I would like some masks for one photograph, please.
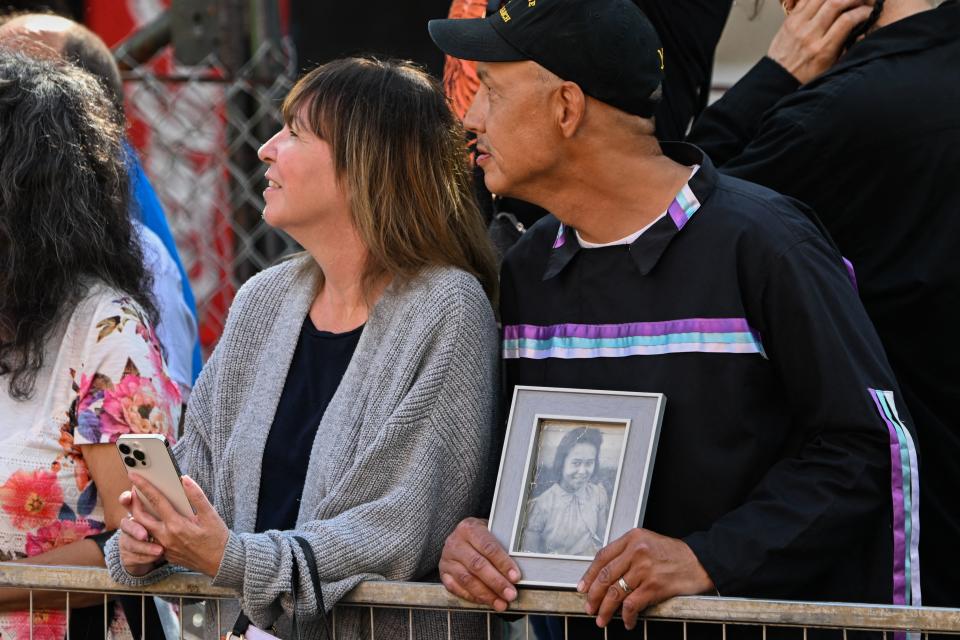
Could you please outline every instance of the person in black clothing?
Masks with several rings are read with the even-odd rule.
[[[812,205],[855,270],[860,296],[881,338],[917,428],[921,460],[920,556],[923,605],[960,606],[960,508],[955,497],[960,480],[960,371],[950,348],[960,317],[960,193],[955,181],[960,172],[960,83],[957,78],[960,49],[960,3],[952,0],[932,10],[927,0],[878,0],[858,9],[856,19],[844,13],[822,15],[832,4],[812,0],[787,4],[791,12],[765,58],[697,121],[688,140],[700,145],[724,173],[767,186]],[[866,36],[838,58],[850,25],[866,15],[875,19]]]
[[[477,60],[482,87],[464,123],[478,135],[478,163],[491,190],[532,201],[551,211],[507,254],[501,272],[501,313],[507,402],[515,385],[665,392],[667,404],[644,524],[602,548],[579,586],[598,625],[606,626],[619,608],[629,630],[642,609],[672,596],[714,592],[734,596],[888,603],[914,589],[916,467],[908,416],[893,373],[835,246],[806,206],[760,186],[719,174],[706,154],[690,144],[660,144],[653,135],[662,54],[656,33],[640,11],[625,0],[513,0],[500,15],[477,21],[440,21],[429,24],[435,43],[450,54]],[[503,610],[515,596],[520,570],[478,519],[468,519],[448,538],[439,567],[443,584],[455,595]],[[636,61],[620,73],[608,72],[610,57]]]
[[[413,61],[438,77],[442,69],[443,58],[419,27],[426,20],[444,15],[448,0],[410,0],[401,3],[394,0],[369,0],[363,3],[363,14],[367,19],[357,20],[357,5],[351,2],[318,2],[314,0],[290,0],[290,29],[300,68],[307,69],[348,55],[372,55]]]
[[[711,89],[715,52],[733,4],[732,0],[634,0],[636,4],[647,16],[660,38],[664,51],[663,95],[654,115],[656,123],[655,137],[661,141],[682,140],[693,122],[707,105]],[[624,57],[619,64],[628,66],[632,61]]]

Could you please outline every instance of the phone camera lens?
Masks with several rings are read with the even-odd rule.
[[[136,459],[140,461],[144,461],[145,459],[145,455],[142,451],[136,450],[134,452],[133,450],[133,455]]]
[[[128,445],[124,444],[120,444],[118,448],[119,448],[120,452],[125,455],[129,455],[131,451],[130,447]]]
[[[136,465],[136,460],[134,460],[134,458],[128,456],[124,458],[125,465],[126,464],[130,467],[135,467]]]

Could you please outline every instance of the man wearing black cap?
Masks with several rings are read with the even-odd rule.
[[[464,122],[478,137],[478,161],[491,191],[537,203],[553,213],[534,226],[506,256],[500,279],[507,401],[515,384],[663,392],[668,398],[644,526],[606,544],[579,585],[588,611],[604,627],[619,608],[629,629],[644,607],[676,595],[701,593],[799,599],[890,603],[896,590],[909,594],[917,578],[911,558],[917,471],[910,422],[886,358],[839,255],[808,209],[763,187],[720,175],[697,147],[656,142],[652,115],[663,72],[670,64],[645,16],[629,0],[514,0],[485,20],[431,21],[430,32],[438,46],[451,55],[477,60],[482,86]],[[441,579],[453,594],[503,610],[515,596],[519,569],[477,518],[464,521],[448,539],[440,564]]]

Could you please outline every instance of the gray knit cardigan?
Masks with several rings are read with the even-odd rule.
[[[361,580],[409,580],[435,571],[444,539],[460,519],[472,514],[477,506],[494,423],[498,338],[492,309],[475,277],[453,268],[429,268],[405,286],[390,285],[371,312],[349,366],[322,419],[311,452],[295,531],[254,532],[264,447],[302,325],[315,294],[319,270],[309,256],[301,256],[260,273],[241,288],[233,304],[221,340],[203,370],[188,404],[184,436],[173,450],[182,469],[202,487],[231,531],[214,584],[238,589],[243,610],[260,627],[288,627],[293,562],[299,569],[298,618],[315,621],[304,637],[318,637],[317,600],[301,550],[291,536],[297,534],[307,538],[316,555],[325,604],[328,609]],[[107,565],[115,581],[136,587],[153,583],[181,568],[166,565],[139,579],[123,570],[115,536],[107,545]],[[369,613],[349,612],[337,614],[337,638],[362,637],[370,627]],[[235,611],[222,610],[223,625],[231,625]]]

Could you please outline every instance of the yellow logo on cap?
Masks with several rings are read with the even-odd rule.
[[[660,60],[660,67],[661,71],[663,71],[665,67],[664,63],[665,55],[664,50],[665,49],[661,48],[657,50]]]
[[[528,0],[528,7],[530,7],[531,8],[536,6],[536,0]]]
[[[508,12],[505,6],[500,8],[499,13],[502,19],[505,23],[509,22],[511,19],[511,17]]]

